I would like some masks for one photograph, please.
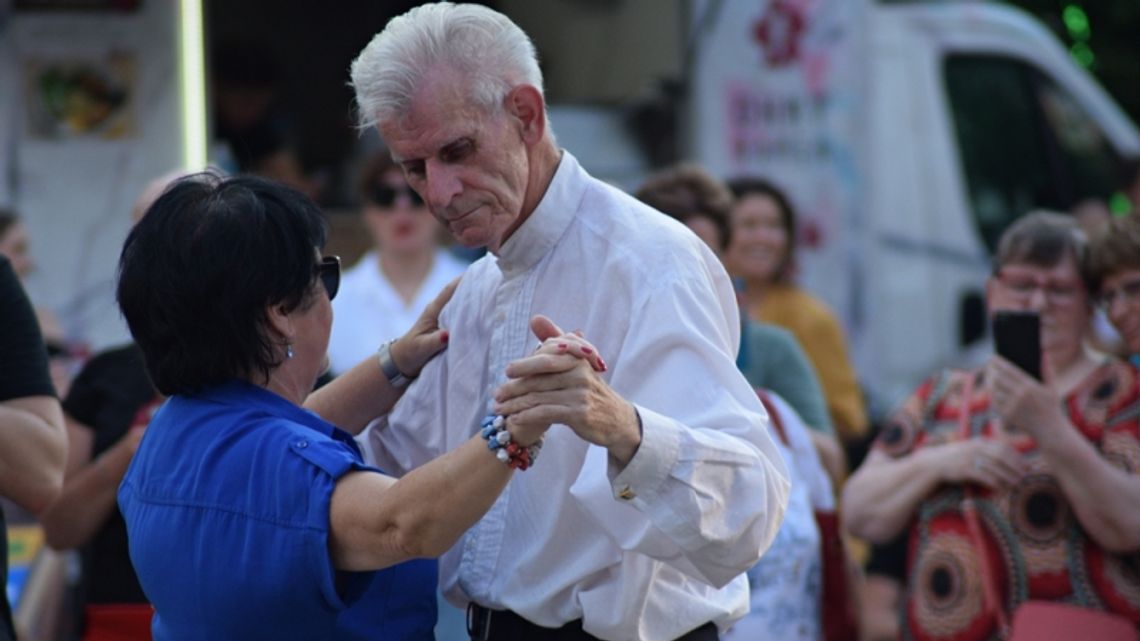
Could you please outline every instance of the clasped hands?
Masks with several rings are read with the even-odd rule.
[[[594,347],[578,332],[565,332],[543,315],[537,315],[531,319],[531,329],[541,342],[539,348],[531,355],[510,363],[505,371],[509,380],[495,392],[493,412],[507,417],[507,429],[519,440],[538,437],[555,423],[567,425],[583,440],[606,448],[619,464],[626,465],[640,446],[641,435],[637,413],[633,406],[614,391],[599,375],[607,369],[605,362]]]
[[[552,425],[558,423],[569,426],[581,439],[607,448],[620,465],[625,465],[634,456],[641,440],[640,424],[635,408],[614,391],[599,375],[607,369],[600,353],[578,332],[565,332],[545,316],[537,315],[531,319],[531,329],[540,342],[539,348],[531,355],[510,363],[505,371],[509,380],[495,392],[493,412],[507,417],[507,429],[519,443],[526,445],[535,441]],[[391,346],[390,351],[394,364],[406,377],[415,378],[427,362],[448,345],[449,335],[438,323],[439,314],[452,296],[458,284],[457,279],[446,287],[426,307],[411,329]]]

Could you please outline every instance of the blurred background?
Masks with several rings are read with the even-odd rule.
[[[798,280],[833,307],[845,328],[873,422],[935,366],[967,359],[987,333],[981,294],[993,242],[1011,220],[1037,207],[1068,211],[1089,200],[1112,216],[1134,208],[1140,120],[1140,3],[1135,0],[880,0],[504,0],[483,3],[507,14],[531,35],[540,55],[555,134],[592,174],[630,191],[655,169],[688,159],[724,178],[761,174],[780,181],[800,209]],[[28,292],[49,318],[66,368],[76,369],[88,355],[129,338],[112,300],[115,265],[137,193],[157,175],[213,165],[230,172],[256,173],[287,182],[312,196],[327,212],[333,233],[329,250],[351,264],[368,248],[357,185],[361,164],[381,147],[374,133],[357,131],[348,73],[350,62],[391,17],[421,3],[401,0],[45,0],[0,0],[0,207],[20,215]],[[30,639],[57,639],[58,591],[67,570],[63,559],[51,559],[55,580],[28,578],[42,543],[34,528],[15,525],[11,593]]]

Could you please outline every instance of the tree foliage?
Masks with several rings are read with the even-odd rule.
[[[1075,53],[1075,57],[1087,67],[1136,123],[1140,124],[1140,85],[1137,67],[1140,62],[1140,0],[1003,0],[1033,14],[1050,28]]]

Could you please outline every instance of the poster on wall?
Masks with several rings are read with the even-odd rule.
[[[81,138],[112,140],[131,138],[137,133],[134,105],[137,88],[135,54],[127,52],[113,51],[99,57],[47,58],[28,58],[24,60],[25,94],[25,111],[27,115],[27,136],[34,140],[59,140]]]

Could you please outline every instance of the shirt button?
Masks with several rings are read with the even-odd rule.
[[[498,322],[503,322],[505,319],[505,313],[500,311],[495,314],[495,320]]]
[[[297,442],[296,445],[299,449],[304,449],[308,447],[308,441],[304,440]]]
[[[629,501],[633,499],[637,496],[633,491],[629,485],[625,486],[619,491],[618,496],[623,500]]]

